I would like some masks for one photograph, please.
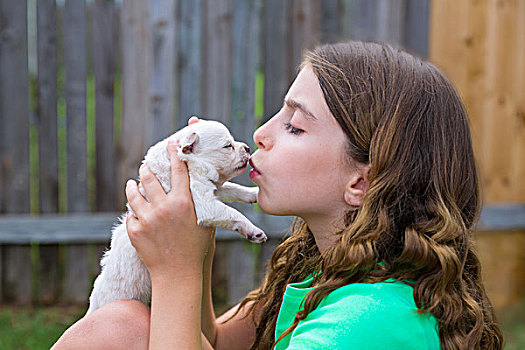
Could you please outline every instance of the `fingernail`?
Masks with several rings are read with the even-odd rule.
[[[135,180],[129,179],[126,184],[126,186],[130,186],[135,182],[133,181]]]

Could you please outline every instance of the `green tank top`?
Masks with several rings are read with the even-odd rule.
[[[401,349],[405,350],[414,349],[440,349],[440,345],[437,320],[431,315],[415,313],[417,309],[413,296],[413,288],[405,283],[388,280],[380,283],[359,283],[347,285],[337,289],[324,298],[315,310],[299,323],[295,330],[277,343],[275,350],[286,349]],[[306,294],[311,290],[312,276],[302,282],[291,284],[287,286],[276,324],[275,339],[279,339],[283,332],[291,326]]]

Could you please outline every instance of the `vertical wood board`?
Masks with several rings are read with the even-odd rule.
[[[115,36],[111,34],[114,28],[115,14],[114,3],[104,0],[96,0],[93,6],[93,31],[92,35],[93,45],[93,64],[95,80],[96,155],[95,160],[96,202],[95,210],[100,211],[116,211],[119,207],[116,197],[117,190],[115,186],[116,182],[115,166],[116,162],[116,153],[114,141],[114,94],[115,50]]]
[[[86,13],[84,0],[66,0],[64,14],[64,48],[65,82],[67,141],[67,207],[69,212],[78,212],[87,211],[88,207],[87,194],[87,159],[86,136]]]
[[[27,142],[29,135],[28,69],[27,64],[27,6],[26,1],[17,1],[1,0],[0,5],[0,140],[2,152],[0,162],[0,190],[1,198],[0,211],[7,213],[24,213],[29,211],[29,143]]]
[[[38,103],[37,122],[39,157],[39,209],[41,213],[51,213],[58,212],[58,150],[57,127],[57,39],[56,16],[55,0],[38,0],[37,5],[37,39],[38,61]]]

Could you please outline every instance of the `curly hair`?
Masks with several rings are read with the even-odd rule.
[[[305,54],[302,66],[310,65],[318,79],[329,109],[347,137],[347,153],[351,161],[370,165],[369,187],[360,209],[347,213],[345,229],[339,232],[336,243],[321,254],[306,223],[298,218],[291,228],[291,236],[277,247],[269,263],[269,271],[261,286],[247,295],[240,307],[258,308],[261,318],[257,320],[256,339],[251,349],[268,349],[275,345],[274,336],[276,322],[286,284],[303,280],[313,272],[316,287],[305,298],[304,309],[297,313],[293,324],[281,337],[289,333],[318,306],[322,299],[337,288],[353,283],[374,283],[392,278],[403,281],[414,280],[414,297],[419,313],[431,313],[438,320],[440,341],[443,349],[501,349],[503,345],[502,332],[495,320],[493,309],[481,281],[480,263],[474,251],[473,232],[481,208],[479,184],[466,111],[452,84],[435,65],[388,45],[353,41],[321,46]]]

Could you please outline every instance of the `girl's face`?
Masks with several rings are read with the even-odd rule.
[[[317,78],[310,66],[305,66],[301,71],[287,93],[281,110],[254,133],[254,140],[259,149],[252,156],[250,162],[254,170],[250,171],[250,177],[259,187],[258,203],[262,210],[269,214],[280,215],[294,215],[303,218],[307,223],[312,220],[341,217],[349,208],[344,199],[344,192],[350,176],[355,170],[346,159],[348,157],[345,148],[347,141],[342,130],[332,115],[326,103]]]

